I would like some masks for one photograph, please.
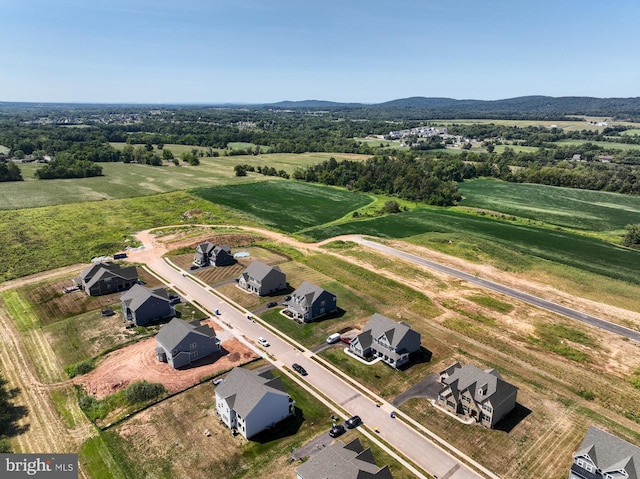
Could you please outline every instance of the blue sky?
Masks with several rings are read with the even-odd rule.
[[[312,99],[373,103],[414,96],[468,98],[489,100],[529,95],[619,97],[640,96],[640,27],[640,3],[636,0],[597,1],[445,0],[319,0],[0,0],[0,101],[184,103],[251,102],[260,103]]]

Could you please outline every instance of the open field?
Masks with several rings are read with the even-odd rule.
[[[2,145],[0,145],[0,154],[8,154],[10,151],[11,150],[7,147]]]
[[[275,179],[261,174],[249,172],[246,177],[236,177],[234,170],[235,165],[244,164],[272,167],[279,171],[284,170],[290,174],[297,168],[319,163],[332,157],[339,159],[365,159],[369,156],[362,155],[333,153],[306,153],[302,154],[265,154],[257,156],[234,156],[206,157],[200,159],[200,166],[191,166],[182,162],[177,167],[167,162],[162,166],[116,163],[100,163],[104,176],[89,178],[40,180],[34,179],[34,171],[43,165],[33,163],[19,164],[25,182],[5,182],[0,189],[0,209],[10,209],[27,208],[80,202],[128,198],[187,189],[197,187],[236,184]],[[194,147],[176,144],[188,152]],[[175,145],[167,145],[170,150]]]
[[[562,139],[554,142],[555,145],[562,146],[574,146],[581,145],[586,143],[590,143],[597,146],[607,149],[630,150],[636,150],[640,149],[640,145],[636,144],[616,143],[618,142],[600,141],[577,140],[571,139]]]
[[[601,131],[607,127],[596,124],[607,121],[609,126],[614,125],[636,125],[638,124],[620,121],[611,122],[609,118],[595,117],[584,117],[586,121],[554,120],[512,120],[490,119],[465,119],[443,120],[436,120],[432,122],[435,125],[468,124],[489,124],[515,126],[522,128],[530,126],[541,126],[549,128],[554,125],[568,131],[592,130]]]
[[[640,197],[613,193],[575,189],[533,184],[518,184],[489,179],[477,179],[459,184],[459,191],[464,196],[460,206],[477,208],[507,215],[512,215],[540,222],[578,230],[604,232],[623,229],[627,224],[640,223]]]
[[[626,130],[620,134],[627,136],[631,136],[640,135],[640,129],[636,128],[632,128],[634,129],[630,129]]]
[[[213,203],[237,209],[268,226],[288,232],[294,232],[301,229],[334,221],[374,201],[372,197],[361,193],[349,192],[343,189],[315,185],[301,182],[281,181],[270,181],[215,188],[201,188],[192,190],[192,193]]]
[[[421,242],[428,243],[435,240],[434,248],[452,251],[451,245],[458,244],[465,245],[468,257],[482,257],[498,263],[508,270],[521,270],[540,260],[550,261],[607,277],[640,285],[640,276],[635,266],[640,260],[640,252],[611,244],[597,239],[561,231],[556,231],[514,222],[496,220],[452,210],[421,208],[407,212],[373,219],[319,227],[305,231],[305,235],[317,240],[348,234],[362,234],[386,238],[406,238],[423,235]]]
[[[534,152],[538,150],[538,148],[536,147],[526,146],[514,145],[508,144],[510,145],[495,145],[495,152],[499,153],[503,153],[507,147],[508,148],[513,150],[516,152]]]

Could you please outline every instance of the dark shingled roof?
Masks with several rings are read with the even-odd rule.
[[[492,369],[483,371],[476,367],[471,365],[465,365],[467,366],[454,368],[454,372],[447,378],[443,382],[451,388],[451,390],[463,391],[468,388],[475,401],[480,403],[490,398],[493,403],[499,403],[505,398],[511,395],[517,387],[503,380],[500,376],[498,372]],[[448,370],[452,369],[451,366]]]
[[[187,322],[177,318],[173,318],[169,323],[162,327],[156,337],[157,341],[161,344],[169,351],[173,351],[188,334],[193,333],[209,337],[215,337],[215,331],[211,328],[207,326],[200,326],[198,321],[191,322]]]
[[[579,449],[574,455],[574,457],[583,456],[588,456],[598,469],[602,470],[603,473],[612,473],[624,469],[627,473],[629,479],[640,479],[640,447],[634,445],[618,437],[608,433],[591,425]]]
[[[166,290],[163,288],[159,288],[152,290],[136,283],[133,287],[121,295],[120,300],[125,303],[126,306],[133,311],[136,311],[150,296],[154,296],[164,301],[169,302]]]

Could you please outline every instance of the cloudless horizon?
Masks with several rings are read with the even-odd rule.
[[[122,103],[272,103],[281,101],[322,100],[341,102],[376,103],[414,96],[491,100],[533,95],[561,96],[640,97],[640,66],[635,55],[640,49],[640,2],[628,0],[607,3],[591,0],[521,2],[516,0],[454,0],[437,2],[430,0],[310,0],[306,1],[280,0],[181,0],[0,0],[0,101],[23,102]]]

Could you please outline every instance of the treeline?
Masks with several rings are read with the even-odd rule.
[[[27,414],[27,409],[22,406],[16,406],[13,401],[19,391],[16,389],[11,390],[7,388],[8,383],[5,378],[0,375],[0,453],[8,453],[12,452],[9,442],[9,437],[19,434],[25,430],[28,426],[18,426],[17,421]]]
[[[16,164],[10,161],[0,161],[0,182],[15,181],[23,181],[23,177],[19,168]]]
[[[345,160],[338,162],[334,157],[319,164],[295,171],[292,178],[304,181],[340,186],[359,191],[389,195],[408,200],[441,206],[452,206],[462,199],[458,191],[457,182],[463,180],[472,171],[462,162],[455,159],[445,159],[445,160],[418,158],[406,154],[399,157],[390,157],[385,155],[374,157],[363,162]]]
[[[34,174],[38,179],[51,179],[74,178],[93,177],[102,175],[102,167],[91,161],[75,159],[70,154],[60,153],[58,157],[42,167],[36,170]]]

